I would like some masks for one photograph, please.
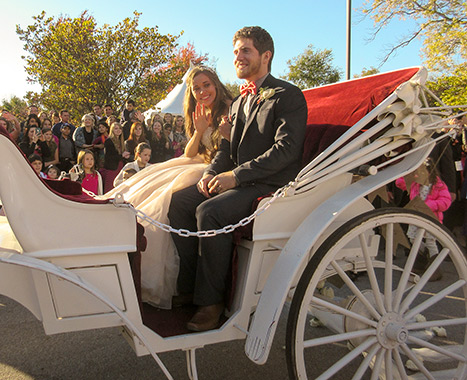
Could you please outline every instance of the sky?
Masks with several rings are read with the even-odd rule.
[[[0,100],[9,98],[13,95],[23,97],[28,90],[39,91],[39,86],[27,84],[23,61],[20,57],[25,54],[22,43],[16,34],[17,23],[24,29],[33,22],[32,17],[44,10],[50,16],[65,15],[76,18],[85,10],[95,18],[99,25],[106,24],[115,25],[126,17],[132,17],[134,11],[141,12],[140,27],[158,26],[159,33],[177,35],[183,32],[179,40],[180,46],[191,42],[198,53],[208,54],[222,81],[231,83],[237,80],[233,66],[232,35],[243,26],[258,25],[270,32],[275,44],[275,53],[271,73],[276,76],[286,75],[287,61],[301,54],[309,44],[318,49],[332,49],[334,58],[333,65],[339,67],[345,74],[346,56],[346,0],[291,0],[287,2],[280,0],[239,0],[235,2],[172,0],[102,1],[15,0],[2,3],[2,21],[0,25],[0,37],[3,52],[0,56]],[[373,22],[368,18],[363,18],[359,10],[364,0],[352,0],[352,11],[351,76],[361,73],[363,68],[378,67],[389,46],[408,33],[414,25],[411,21],[395,21],[372,41]],[[380,68],[381,72],[421,65],[420,51],[421,41],[415,41],[392,58]]]

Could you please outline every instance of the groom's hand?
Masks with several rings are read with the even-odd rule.
[[[210,198],[208,184],[212,179],[214,176],[210,174],[207,174],[202,177],[197,184],[197,188],[199,192],[203,194],[205,197]]]
[[[210,194],[217,193],[221,193],[233,188],[237,186],[236,179],[232,171],[228,171],[230,172],[225,172],[215,176],[211,180],[208,184],[209,192]]]

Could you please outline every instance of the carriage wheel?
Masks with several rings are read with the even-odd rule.
[[[286,349],[290,379],[449,379],[466,379],[467,338],[466,334],[467,316],[466,306],[467,284],[467,261],[450,232],[438,222],[414,211],[391,208],[370,211],[346,223],[331,235],[319,248],[309,262],[298,283],[291,306],[287,326]],[[420,252],[424,252],[426,232],[435,238],[440,253],[430,260],[431,264],[419,276],[412,273],[419,265]],[[414,238],[410,243],[405,237],[409,225],[417,227]],[[429,281],[439,267],[443,274],[441,280]],[[403,250],[398,242],[406,239],[407,248]]]

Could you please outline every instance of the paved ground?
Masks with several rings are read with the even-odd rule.
[[[57,380],[136,379],[140,380],[165,378],[153,359],[149,356],[137,357],[116,328],[46,336],[43,331],[42,326],[29,311],[6,297],[0,296],[0,380]],[[282,318],[270,357],[266,365],[259,366],[251,362],[244,354],[244,341],[237,341],[208,346],[197,352],[197,362],[200,379],[205,380],[228,379],[236,380],[255,379],[287,379],[284,345],[285,333],[285,318]],[[187,378],[184,352],[177,351],[159,355],[176,380]]]
[[[137,357],[116,328],[45,336],[42,326],[29,311],[10,299],[0,296],[0,380],[68,380],[123,379],[128,380],[165,379],[164,375],[150,356]],[[287,307],[280,321],[268,362],[263,366],[258,366],[250,361],[244,354],[244,341],[236,341],[208,346],[196,352],[200,380],[215,380],[220,379],[231,380],[260,379],[283,380],[288,379],[284,348],[286,316],[288,311]],[[184,352],[176,351],[159,355],[175,379],[188,379]],[[454,316],[465,308],[465,300],[459,291],[453,295],[446,306],[441,305],[437,311],[442,318]],[[453,269],[452,262],[443,265],[443,280],[430,284],[426,291],[435,292],[445,287],[452,281]],[[316,363],[327,368],[335,362],[335,357],[331,352],[327,354],[320,350],[310,354]],[[344,373],[338,378],[346,380],[351,377]],[[367,281],[365,275],[358,280]]]

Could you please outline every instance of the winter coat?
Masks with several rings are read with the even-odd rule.
[[[424,201],[427,205],[434,213],[437,217],[442,224],[443,218],[443,212],[447,210],[450,206],[452,202],[451,196],[447,186],[438,176],[437,181],[432,187],[427,197]],[[413,182],[410,189],[409,196],[410,200],[411,200],[420,194],[420,183]],[[405,191],[407,190],[406,185],[404,178],[398,178],[396,181],[396,186],[401,189]]]

